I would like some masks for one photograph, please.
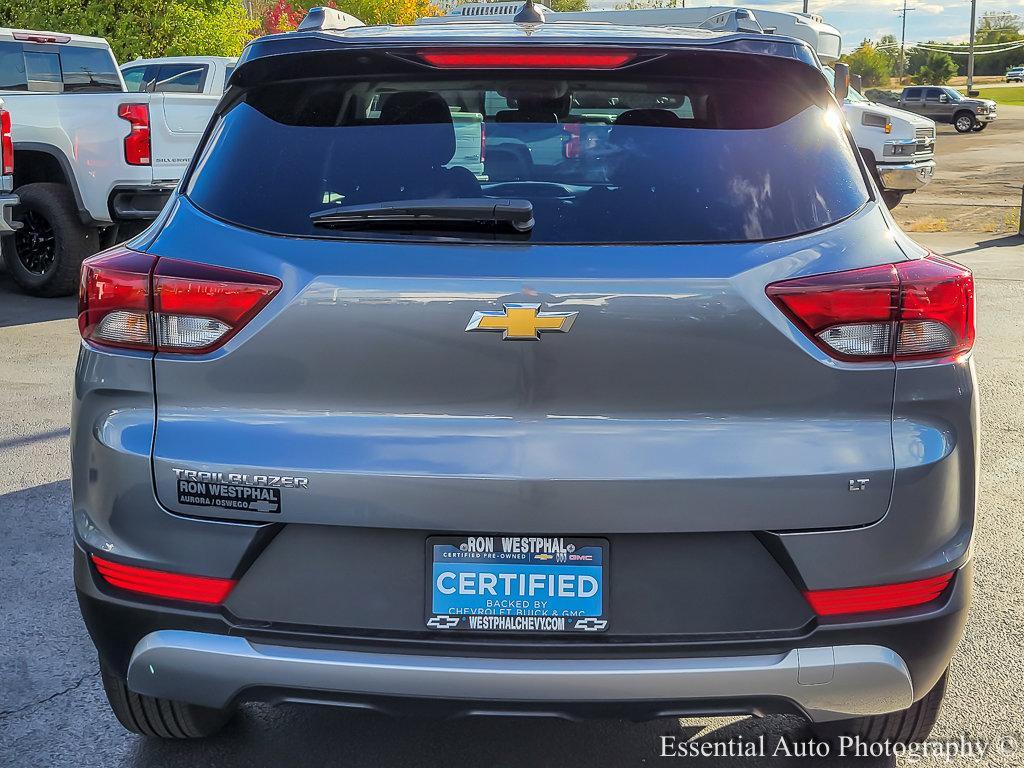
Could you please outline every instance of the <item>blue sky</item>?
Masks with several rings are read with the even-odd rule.
[[[843,35],[844,48],[849,50],[856,47],[864,38],[876,39],[889,32],[899,37],[901,20],[896,10],[902,8],[902,0],[810,0],[810,11],[820,14],[829,23],[839,28]],[[947,41],[966,41],[969,35],[970,11],[970,0],[956,0],[952,2],[937,0],[908,0],[908,5],[917,9],[908,13],[907,40],[917,42],[930,40]],[[756,0],[694,0],[686,6],[723,5],[737,5],[751,9],[768,8],[776,10],[797,11],[802,10],[802,1]],[[1009,11],[1024,16],[1024,0],[978,0],[978,18],[986,11]],[[616,0],[591,0],[591,8],[613,7]]]

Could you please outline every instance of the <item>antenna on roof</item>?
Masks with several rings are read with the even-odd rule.
[[[526,0],[525,4],[513,18],[513,22],[518,23],[543,23],[545,20],[545,15],[543,11],[535,6],[533,0]]]
[[[295,31],[321,30],[326,31],[339,31],[353,27],[364,26],[363,22],[354,16],[330,7],[314,7],[309,9],[305,17]]]

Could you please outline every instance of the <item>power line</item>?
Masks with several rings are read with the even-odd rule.
[[[899,79],[901,86],[904,81],[906,62],[905,50],[906,44],[906,29],[907,13],[916,9],[907,5],[907,0],[903,0],[902,12],[897,8],[896,12],[901,15],[902,23],[902,32],[900,52],[899,65],[900,72]]]

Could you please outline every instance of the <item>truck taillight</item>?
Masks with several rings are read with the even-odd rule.
[[[118,105],[118,116],[130,123],[130,131],[124,140],[124,151],[125,161],[130,165],[151,165],[150,117],[148,104],[130,103]]]
[[[974,286],[972,273],[965,267],[932,254],[922,259],[784,281],[768,285],[767,295],[821,348],[836,359],[852,361],[931,359],[959,355],[971,350],[975,339]]]
[[[14,151],[13,144],[11,114],[6,110],[0,108],[0,175],[11,175],[14,171]]]
[[[281,281],[269,276],[174,259],[163,259],[118,247],[83,262],[79,301],[79,326],[83,339],[100,346],[174,353],[200,354],[219,348],[263,309],[280,289]]]
[[[578,159],[581,155],[581,136],[582,126],[578,123],[563,124],[563,129],[567,135],[566,141],[563,145],[563,156],[567,159]]]

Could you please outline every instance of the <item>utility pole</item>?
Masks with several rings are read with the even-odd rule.
[[[916,9],[912,7],[908,7],[907,0],[903,0],[903,6],[902,11],[897,10],[897,13],[901,13],[902,19],[902,32],[899,63],[900,77],[900,85],[903,85],[906,66],[905,50],[907,13]]]
[[[969,95],[973,88],[975,53],[976,14],[976,0],[971,0],[970,40],[970,45],[967,72],[967,90]]]

